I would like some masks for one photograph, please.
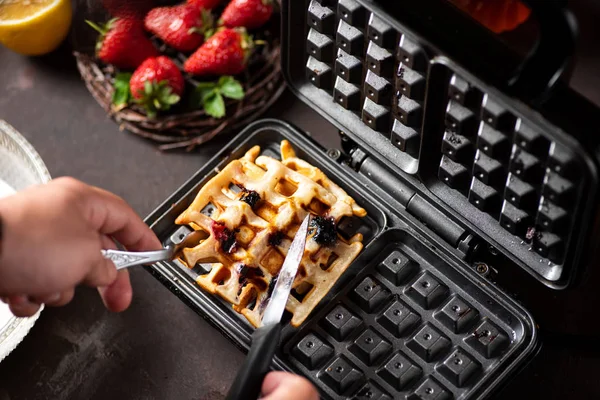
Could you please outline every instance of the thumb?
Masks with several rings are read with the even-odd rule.
[[[262,386],[262,400],[319,400],[319,394],[313,385],[306,379],[299,376],[284,372],[271,372],[266,376]]]
[[[98,252],[97,258],[91,263],[88,273],[85,277],[83,283],[92,287],[103,287],[111,285],[117,278],[117,271],[113,262],[105,258]]]

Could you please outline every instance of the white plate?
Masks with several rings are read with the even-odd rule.
[[[49,172],[35,149],[13,128],[4,121],[0,119],[0,198],[10,195],[29,186],[48,182],[51,178]],[[5,304],[0,303],[0,362],[11,352],[12,352],[28,333],[41,313],[42,309],[33,317],[25,318],[16,318]]]

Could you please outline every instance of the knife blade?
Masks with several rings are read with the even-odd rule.
[[[252,334],[252,342],[249,352],[232,385],[225,400],[257,399],[260,394],[263,380],[269,371],[272,360],[279,343],[282,327],[280,323],[299,266],[304,253],[310,218],[310,214],[304,220],[297,232],[289,249],[279,274],[272,294],[265,309],[260,327]]]
[[[265,309],[261,323],[264,326],[279,323],[283,314],[291,289],[292,285],[297,273],[304,252],[308,230],[309,216],[307,216],[299,228],[289,249],[279,274],[272,294]]]

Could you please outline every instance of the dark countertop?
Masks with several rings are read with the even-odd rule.
[[[132,307],[122,314],[110,314],[103,307],[95,291],[83,288],[78,290],[75,300],[63,309],[46,309],[27,338],[0,366],[0,400],[35,399],[221,399],[244,355],[145,271],[135,268],[132,272],[134,295]],[[57,54],[39,59],[27,59],[0,49],[0,118],[6,120],[25,136],[38,150],[54,177],[69,175],[112,191],[126,199],[142,216],[146,216],[206,161],[229,137],[220,138],[196,153],[160,153],[150,144],[119,130],[92,98],[81,81],[67,49],[63,48]],[[530,366],[518,376],[498,398],[596,398],[600,396],[600,356],[593,338],[588,337],[567,342],[560,338],[547,337],[542,351]],[[287,91],[267,115],[287,120],[310,132],[326,147],[338,145],[336,130]],[[575,74],[573,81],[590,100],[600,103],[600,86],[591,72],[596,71],[598,52],[595,46],[581,46],[580,55],[585,61]]]
[[[243,357],[241,352],[145,271],[134,268],[132,275],[134,297],[131,309],[121,314],[112,314],[105,310],[96,292],[85,288],[78,290],[75,301],[62,309],[46,309],[25,341],[0,366],[0,399],[207,399],[222,397]],[[66,49],[58,53],[41,59],[27,59],[0,49],[1,74],[0,119],[5,119],[27,138],[39,152],[54,177],[68,175],[109,190],[125,198],[144,218],[198,169],[229,139],[225,136],[208,145],[199,153],[159,153],[151,144],[119,130],[87,92]],[[287,92],[268,114],[298,124],[332,146],[337,144],[337,131]]]

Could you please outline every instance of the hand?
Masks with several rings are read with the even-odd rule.
[[[117,272],[114,264],[101,255],[101,249],[116,249],[113,238],[131,251],[145,251],[161,249],[161,244],[152,231],[132,209],[120,198],[113,194],[85,184],[71,178],[61,178],[44,185],[34,187],[4,199],[0,200],[0,215],[3,230],[0,242],[0,298],[8,303],[14,315],[23,317],[34,315],[42,303],[51,306],[63,306],[72,300],[76,286],[82,284],[98,288],[103,301],[107,308],[116,312],[125,310],[131,303],[132,292],[128,272],[124,270]]]
[[[270,372],[265,378],[262,387],[262,400],[319,400],[319,395],[315,387],[305,378],[285,372]]]

